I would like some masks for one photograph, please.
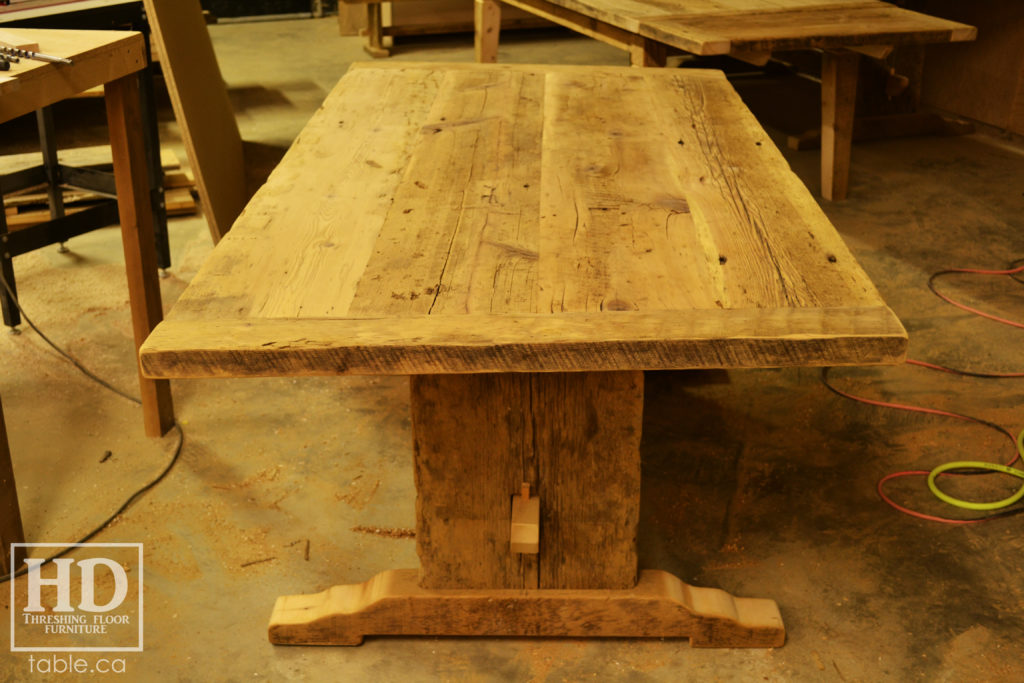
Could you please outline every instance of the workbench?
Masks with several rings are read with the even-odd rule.
[[[199,378],[374,374],[410,376],[419,569],[388,570],[364,583],[277,599],[269,637],[280,644],[356,644],[373,634],[687,637],[697,646],[779,646],[786,636],[775,602],[686,585],[670,573],[637,566],[644,370],[882,364],[901,362],[907,335],[818,206],[720,72],[703,70],[395,63],[352,66],[140,352],[144,371],[153,378]]]
[[[150,188],[140,106],[139,73],[147,64],[145,44],[141,33],[121,31],[69,31],[38,29],[17,29],[19,35],[38,44],[41,52],[71,59],[73,64],[53,64],[23,59],[6,72],[0,72],[0,123],[32,112],[99,85],[104,86],[119,218],[124,249],[133,330],[136,349],[162,317],[154,234],[154,215],[150,201]],[[145,431],[150,436],[161,436],[172,426],[174,419],[169,385],[166,381],[148,379],[139,373]],[[3,261],[5,279],[13,281],[10,254],[24,252],[19,246],[27,233],[23,231],[8,232],[3,207],[0,200],[0,238],[5,254]]]
[[[632,66],[665,66],[668,48],[699,55],[727,55],[758,65],[765,65],[774,51],[812,49],[822,50],[821,95],[821,195],[828,200],[842,200],[847,194],[860,51],[874,57],[885,56],[896,45],[973,40],[976,32],[971,26],[906,10],[878,0],[500,0],[475,0],[476,60],[487,64],[497,59],[502,3],[519,8],[588,36],[629,51]]]
[[[154,216],[155,241],[158,267],[166,269],[171,266],[163,172],[160,160],[160,142],[157,122],[152,59],[149,49],[150,29],[141,0],[30,0],[0,7],[0,33],[9,30],[16,33],[19,29],[128,30],[142,32],[148,64],[139,73],[140,108],[143,128],[149,179],[150,202]],[[51,107],[44,107],[37,112],[40,141],[45,173],[23,178],[22,187],[12,187],[10,182],[0,182],[8,192],[46,182],[51,188],[51,218],[58,224],[41,227],[36,233],[53,237],[48,243],[37,239],[25,249],[38,248],[57,240],[63,241],[83,232],[117,223],[116,206],[107,203],[84,212],[91,215],[66,217],[59,193],[53,193],[53,188],[62,184],[78,187],[108,193],[113,184],[113,177],[92,173],[81,173],[58,164],[56,158],[56,145]],[[0,297],[4,305],[4,323],[12,326],[20,324],[19,316],[5,297]]]

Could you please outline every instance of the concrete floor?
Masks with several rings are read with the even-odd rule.
[[[369,378],[177,381],[172,388],[186,443],[174,471],[95,540],[145,543],[146,652],[125,655],[132,680],[296,680],[963,681],[1024,680],[1019,644],[1024,636],[1021,517],[970,527],[944,526],[903,517],[878,501],[874,483],[889,471],[934,466],[949,459],[1009,459],[1005,438],[967,424],[856,405],[828,393],[814,369],[649,374],[643,446],[642,566],[668,570],[693,583],[778,601],[789,637],[779,650],[693,650],[685,640],[369,639],[358,648],[273,647],[266,641],[266,622],[277,594],[319,591],[333,584],[361,581],[386,568],[416,566],[414,541],[354,531],[354,527],[409,528],[415,524],[406,379]],[[999,267],[1024,255],[1024,147],[984,135],[877,142],[855,147],[850,199],[824,208],[911,334],[911,357],[986,370],[1022,370],[1020,332],[969,317],[926,292],[928,274],[952,266]],[[165,465],[175,439],[147,440],[136,407],[90,383],[27,331],[19,336],[0,334],[0,386],[29,541],[76,540]],[[211,26],[210,30],[249,151],[252,180],[264,177],[349,63],[363,58],[360,38],[338,38],[334,19]],[[41,327],[103,377],[134,391],[132,348],[118,233],[113,227],[73,240],[69,255],[48,247],[15,260],[22,302]],[[834,380],[855,393],[967,412],[1017,430],[1024,425],[1021,382],[974,380],[897,367],[837,371]],[[502,61],[624,64],[625,55],[591,41],[555,33],[504,40]],[[171,222],[174,266],[161,286],[169,307],[212,248],[204,221],[192,217]],[[991,280],[950,280],[946,289],[1010,318],[1024,319],[1024,300],[1016,282]],[[471,40],[464,37],[405,45],[394,60],[471,61]],[[898,499],[934,513],[944,511],[917,480],[891,487]],[[0,680],[31,680],[26,654],[5,652],[0,658]],[[796,171],[816,193],[817,152],[786,153]],[[164,113],[161,134],[184,157],[173,119]],[[982,486],[988,494],[1011,486],[1001,482]]]

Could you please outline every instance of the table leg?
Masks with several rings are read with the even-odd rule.
[[[8,234],[8,227],[6,221],[6,214],[2,194],[0,194],[0,249],[0,275],[8,287],[0,287],[0,307],[2,311],[3,321],[5,325],[11,328],[16,328],[21,322],[20,313],[15,303],[17,291],[13,267],[13,257],[7,246]]]
[[[56,219],[65,216],[65,210],[61,185],[62,179],[58,159],[52,107],[48,106],[36,111],[37,125],[43,160],[43,165],[47,179],[47,185],[48,205],[51,219]]]
[[[822,197],[829,200],[841,200],[847,197],[853,127],[859,64],[859,55],[853,52],[840,52],[824,51],[823,56],[821,87],[822,112],[821,169]]]
[[[141,118],[138,78],[135,73],[106,84],[105,95],[124,252],[136,351],[156,325],[162,320],[162,307],[157,271],[154,231]],[[146,434],[150,436],[161,436],[172,427],[174,419],[169,382],[165,380],[154,380],[143,377],[137,361]]]
[[[774,601],[734,598],[723,591],[691,587],[662,571],[637,571],[636,534],[639,521],[643,373],[631,372],[493,374],[418,376],[411,381],[419,570],[388,570],[362,584],[337,586],[319,594],[279,597],[268,629],[272,643],[358,645],[365,635],[452,635],[690,637],[693,646],[779,646],[785,633]],[[538,554],[520,554],[510,551],[511,501],[525,481],[540,501],[540,545]]]
[[[24,543],[24,537],[16,486],[2,409],[0,406],[0,572],[10,574],[10,566],[13,556],[10,551],[12,543]]]
[[[665,67],[667,60],[667,52],[665,44],[655,41],[647,39],[641,36],[636,36],[636,40],[629,47],[630,65],[636,67]]]
[[[498,47],[500,38],[501,18],[501,8],[498,0],[475,0],[474,23],[474,38],[475,58],[478,63],[497,63]]]
[[[390,51],[383,46],[383,20],[382,7],[380,2],[370,2],[366,4],[367,12],[367,35],[368,43],[364,46],[364,50],[371,56],[375,58],[382,58],[390,56]]]

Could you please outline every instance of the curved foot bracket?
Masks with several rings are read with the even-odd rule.
[[[689,637],[692,647],[779,647],[785,642],[785,630],[775,601],[764,599],[736,598],[721,590],[689,586],[667,571],[643,570],[635,588],[619,590],[523,589],[425,589],[418,587],[418,570],[387,570],[361,584],[336,586],[317,594],[278,597],[270,622],[269,637],[273,644],[314,645],[358,645],[369,635],[597,637]]]

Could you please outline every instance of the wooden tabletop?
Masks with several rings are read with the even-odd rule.
[[[387,374],[783,366],[899,362],[907,335],[820,209],[721,73],[717,71],[498,65],[396,65],[356,64],[335,89],[141,351],[144,371],[158,377],[249,376],[363,373]]]
[[[125,31],[74,31],[18,28],[7,31],[39,44],[37,52],[73,59],[73,64],[54,64],[23,58],[17,63],[12,63],[10,71],[0,73],[0,121],[6,121],[142,69],[146,65],[145,47],[141,33]]]
[[[809,48],[834,48],[869,45],[886,45],[973,40],[977,30],[971,26],[899,8],[878,0],[545,0],[548,4],[556,5],[631,32],[695,54],[707,55]]]
[[[17,0],[14,4],[0,7],[0,24],[16,21],[96,9],[141,2],[142,0]]]

